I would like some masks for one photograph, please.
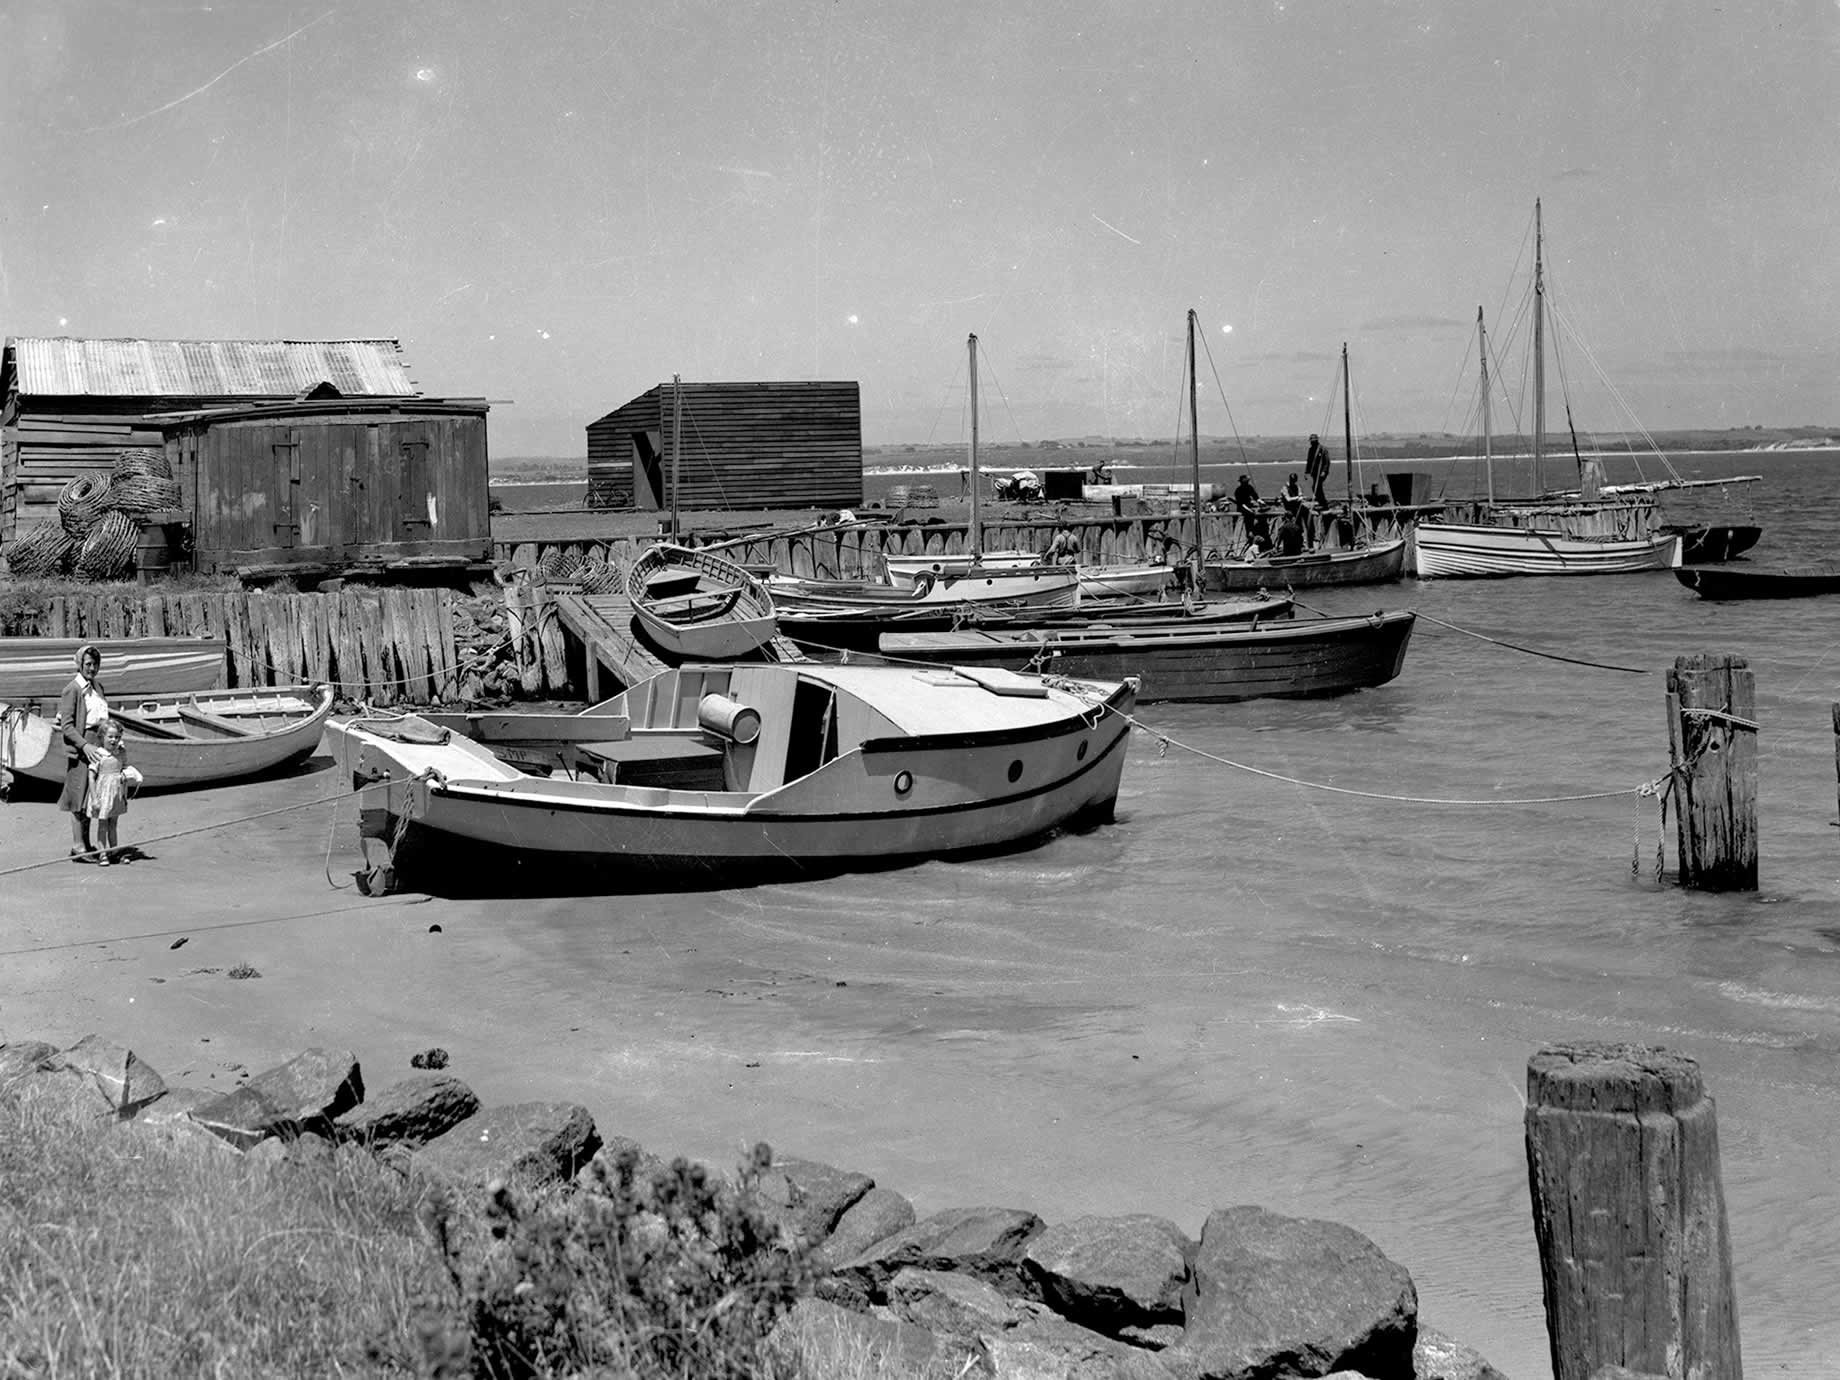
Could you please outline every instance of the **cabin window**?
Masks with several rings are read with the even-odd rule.
[[[800,679],[796,685],[789,728],[785,779],[788,783],[814,771],[837,756],[837,729],[834,693],[829,687]]]

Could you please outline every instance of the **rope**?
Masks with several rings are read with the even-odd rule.
[[[1180,741],[1130,715],[1122,715],[1131,726],[1153,737],[1159,744],[1159,753],[1173,746],[1209,761],[1281,783],[1366,799],[1437,806],[1514,806],[1579,802],[1642,794],[1648,788],[1642,787],[1565,795],[1505,799],[1499,798],[1449,798],[1425,797],[1367,791],[1295,778],[1232,760]]]
[[[345,799],[362,791],[363,787],[321,798],[278,807],[274,809],[145,838],[142,842],[150,844],[161,843],[193,835],[230,827]],[[92,849],[73,855],[65,855],[23,864],[0,870],[0,877],[6,877],[69,861],[71,856],[82,858],[94,858],[104,850]]]
[[[1569,657],[1532,648],[1498,639],[1463,628],[1414,609],[1416,616],[1426,621],[1449,630],[1487,643],[1534,656],[1589,668],[1631,674],[1650,674],[1650,668],[1636,668]]]
[[[1692,717],[1708,719],[1722,722],[1732,727],[1755,732],[1759,730],[1758,721],[1737,716],[1725,710],[1706,708],[1681,706],[1678,711],[1684,717]]]

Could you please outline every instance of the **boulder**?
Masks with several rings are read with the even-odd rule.
[[[448,1074],[428,1073],[407,1077],[370,1096],[364,1102],[340,1115],[333,1126],[338,1139],[372,1147],[401,1142],[417,1148],[449,1131],[479,1111],[480,1100],[464,1082]]]
[[[605,1140],[576,1174],[574,1180],[576,1187],[587,1191],[611,1195],[618,1183],[620,1157],[629,1152],[634,1156],[633,1183],[635,1196],[643,1200],[647,1193],[646,1187],[659,1172],[668,1168],[669,1162],[656,1154],[646,1151],[640,1143],[630,1137],[614,1136]]]
[[[120,1119],[118,1109],[96,1083],[78,1070],[55,1068],[39,1068],[32,1072],[16,1076],[7,1084],[7,1092],[23,1110],[28,1109],[37,1114],[84,1124],[103,1124]]]
[[[1030,1319],[1001,1334],[987,1334],[982,1338],[987,1373],[999,1380],[1170,1380],[1169,1374],[1152,1354],[1081,1327],[1065,1319],[1050,1315]]]
[[[193,1118],[240,1149],[247,1149],[272,1135],[290,1139],[308,1130],[329,1135],[335,1119],[364,1100],[363,1081],[356,1057],[348,1051],[314,1049],[255,1077],[234,1090],[192,1111]]]
[[[139,1110],[134,1118],[136,1122],[157,1124],[175,1120],[193,1121],[191,1113],[223,1096],[214,1090],[169,1086],[165,1096]]]
[[[120,1117],[126,1119],[164,1095],[167,1088],[159,1073],[127,1047],[92,1034],[51,1058],[49,1066],[73,1071],[91,1081]]]
[[[1158,1355],[1180,1380],[1243,1380],[1279,1374],[1317,1378],[1341,1370],[1356,1370],[1374,1380],[1413,1380],[1417,1305],[1415,1288],[1407,1271],[1385,1257],[1369,1239],[1353,1229],[1333,1222],[1285,1217],[1251,1205],[1214,1210],[1204,1226],[1184,1294],[1185,1333],[1181,1342]]]
[[[455,1185],[482,1188],[500,1178],[528,1187],[571,1177],[594,1156],[601,1142],[590,1113],[578,1104],[531,1102],[483,1110],[431,1141],[414,1153],[410,1162],[418,1170]]]
[[[1414,1380],[1507,1380],[1506,1376],[1492,1365],[1476,1351],[1425,1325],[1421,1321],[1414,1350]],[[1624,1380],[1621,1376],[1610,1380]]]
[[[875,1302],[885,1301],[889,1282],[904,1267],[960,1272],[982,1280],[1015,1297],[1033,1297],[1033,1283],[1023,1272],[1021,1259],[1031,1241],[1043,1230],[1042,1220],[1031,1211],[974,1205],[933,1214],[874,1244],[836,1269],[836,1274],[858,1287]]]
[[[231,1144],[185,1116],[173,1116],[161,1119],[141,1118],[119,1124],[110,1134],[170,1154],[182,1154],[193,1161],[233,1163],[242,1160],[242,1154]]]
[[[821,1246],[813,1253],[812,1262],[818,1269],[833,1269],[916,1222],[916,1213],[910,1201],[894,1190],[874,1186],[842,1214]]]
[[[936,1335],[972,1339],[986,1332],[1002,1332],[1023,1320],[1022,1306],[985,1282],[966,1275],[908,1267],[897,1272],[888,1285],[889,1308],[897,1319],[923,1328]]]
[[[1149,1214],[1111,1217],[1084,1217],[1051,1226],[1031,1242],[1023,1261],[1038,1282],[1042,1298],[1060,1314],[1083,1326],[1116,1337],[1126,1328],[1149,1328],[1183,1321],[1182,1297],[1194,1244],[1172,1222]]]
[[[791,1158],[777,1160],[760,1176],[755,1193],[767,1218],[789,1238],[815,1247],[829,1237],[843,1214],[874,1187],[874,1179],[859,1172],[841,1170],[820,1162]]]
[[[27,1040],[0,1044],[0,1088],[18,1077],[44,1069],[57,1051],[55,1046],[40,1040]]]
[[[961,1344],[939,1339],[923,1328],[846,1309],[821,1300],[808,1298],[800,1300],[774,1327],[769,1342],[780,1355],[801,1360],[800,1373],[812,1375],[873,1376],[888,1374],[911,1376],[916,1380],[961,1376],[968,1372],[974,1354]]]

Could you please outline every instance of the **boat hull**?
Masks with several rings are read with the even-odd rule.
[[[1418,523],[1414,535],[1416,573],[1422,578],[1477,578],[1528,575],[1584,576],[1668,569],[1681,565],[1680,535],[1664,533],[1628,539],[1576,537],[1545,529],[1438,523]]]
[[[1141,702],[1181,701],[1231,702],[1250,699],[1324,697],[1385,684],[1400,675],[1416,615],[1394,611],[1365,617],[1279,621],[1266,628],[1200,630],[1172,626],[1074,634],[966,631],[938,634],[896,634],[883,637],[881,650],[891,657],[953,665],[985,665],[1102,680],[1128,676],[1138,679]]]
[[[1203,568],[1203,587],[1210,591],[1248,591],[1264,588],[1306,588],[1385,583],[1401,579],[1405,568],[1406,542],[1401,539],[1349,551],[1316,552],[1296,557],[1281,557],[1255,561],[1208,561]]]
[[[739,874],[857,869],[1020,847],[1066,826],[1110,818],[1119,788],[1136,687],[1126,684],[1086,686],[1047,717],[992,732],[973,730],[868,739],[783,786],[762,792],[676,789],[518,776],[466,739],[438,748],[400,748],[367,732],[359,722],[331,725],[335,755],[356,781],[387,774],[393,810],[420,839],[408,855],[445,868],[463,863],[479,845],[533,864],[631,871]]]
[[[880,636],[893,633],[948,632],[968,628],[987,630],[1084,629],[1109,626],[1128,627],[1154,623],[1194,628],[1265,621],[1292,616],[1293,600],[1268,594],[1196,605],[1123,601],[1111,606],[1099,601],[1085,602],[1075,609],[985,608],[940,607],[932,609],[911,609],[885,614],[869,611],[795,611],[781,615],[781,632],[807,651],[878,651]]]
[[[1026,552],[986,552],[975,563],[966,555],[892,555],[884,558],[890,584],[899,589],[910,589],[930,575],[934,580],[948,574],[959,578],[981,567],[983,571],[1004,572],[1039,566],[1041,558]],[[1077,564],[1078,598],[1155,597],[1173,585],[1177,577],[1174,568],[1165,563],[1141,564]]]
[[[1702,524],[1693,526],[1670,527],[1665,530],[1679,533],[1683,538],[1682,565],[1725,562],[1754,547],[1761,538],[1761,528],[1755,525],[1743,524]]]
[[[774,603],[765,585],[742,567],[711,552],[660,544],[648,548],[635,562],[628,576],[628,596],[639,624],[649,641],[671,661],[727,661],[752,656],[772,640],[777,630]]]
[[[227,643],[220,639],[178,638],[84,639],[80,638],[0,637],[0,698],[14,704],[44,699],[55,701],[75,674],[75,655],[83,645],[96,645],[102,656],[101,681],[111,695],[167,694],[218,689],[225,685]]]
[[[1828,564],[1760,569],[1685,567],[1674,571],[1679,582],[1706,600],[1773,600],[1809,597],[1840,593],[1840,565]]]
[[[1075,608],[1079,595],[1078,575],[1071,568],[994,566],[962,571],[948,569],[936,576],[924,572],[914,585],[905,588],[869,582],[811,580],[788,576],[773,576],[766,584],[783,609],[835,609],[893,610],[923,607],[1000,604],[1022,608]]]
[[[115,709],[125,725],[136,719],[187,733],[192,736],[170,738],[146,735],[129,726],[124,737],[128,762],[142,774],[142,791],[186,789],[257,775],[311,754],[318,746],[334,701],[331,688],[287,688],[147,697],[120,702]],[[12,710],[0,735],[0,760],[20,775],[55,784],[64,780],[65,754],[61,738],[46,715]],[[179,713],[181,707],[203,711],[188,725]],[[238,734],[220,726],[226,724],[243,730]]]

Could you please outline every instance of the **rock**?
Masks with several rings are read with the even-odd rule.
[[[41,1068],[18,1076],[8,1084],[7,1091],[17,1102],[21,1109],[56,1118],[66,1118],[79,1123],[105,1124],[120,1119],[117,1108],[94,1082],[78,1070]]]
[[[889,1280],[904,1267],[960,1272],[985,1281],[1015,1297],[1033,1297],[1033,1282],[1023,1274],[1021,1259],[1032,1239],[1043,1230],[1042,1220],[1030,1211],[994,1207],[964,1207],[938,1212],[875,1244],[836,1269],[838,1275],[852,1281],[875,1302],[885,1301]]]
[[[410,1076],[393,1084],[338,1117],[333,1128],[338,1139],[372,1147],[401,1141],[416,1148],[442,1135],[479,1111],[479,1098],[464,1082],[449,1075],[430,1073]]]
[[[193,1118],[240,1149],[246,1149],[271,1136],[292,1138],[308,1130],[329,1135],[335,1119],[364,1100],[362,1077],[356,1058],[349,1051],[307,1050],[286,1063],[262,1073],[231,1092],[193,1111]]]
[[[426,1144],[411,1157],[415,1169],[460,1186],[483,1187],[499,1178],[529,1186],[569,1178],[591,1159],[602,1143],[589,1112],[578,1104],[531,1102],[481,1111]]]
[[[973,1354],[961,1345],[938,1339],[925,1329],[856,1312],[816,1299],[802,1299],[775,1325],[769,1342],[781,1355],[802,1360],[799,1373],[811,1375],[872,1376],[891,1374],[916,1378],[965,1375]]]
[[[163,1153],[179,1153],[196,1160],[230,1163],[243,1159],[241,1153],[231,1144],[184,1115],[176,1115],[161,1119],[141,1118],[119,1124],[110,1134],[154,1148]]]
[[[1084,1217],[1050,1227],[1031,1242],[1023,1262],[1038,1280],[1043,1299],[1073,1323],[1116,1337],[1126,1327],[1143,1328],[1182,1322],[1182,1294],[1195,1245],[1172,1222],[1148,1214],[1113,1217]]]
[[[28,1040],[0,1044],[0,1088],[19,1076],[39,1071],[48,1066],[49,1061],[57,1052],[56,1047],[44,1041]]]
[[[1024,1318],[1017,1303],[986,1283],[966,1275],[908,1267],[899,1271],[888,1284],[889,1307],[898,1320],[922,1327],[936,1335],[972,1339],[986,1332],[1000,1332],[1014,1326]]]
[[[1351,1228],[1333,1222],[1285,1217],[1252,1205],[1214,1210],[1204,1226],[1184,1294],[1185,1338],[1158,1355],[1180,1380],[1244,1380],[1278,1374],[1318,1378],[1342,1369],[1357,1370],[1372,1380],[1414,1380],[1413,1350],[1416,1339],[1416,1292],[1407,1270],[1386,1258],[1370,1240]]]
[[[1169,1380],[1169,1372],[1162,1367],[1154,1355],[1081,1327],[1067,1320],[1050,1315],[1031,1319],[1011,1330],[982,1338],[988,1373],[998,1380]]]
[[[1506,1376],[1474,1350],[1427,1326],[1420,1322],[1414,1352],[1414,1380],[1507,1380]],[[1610,1377],[1609,1380],[1624,1380],[1624,1377]]]
[[[130,1118],[143,1107],[156,1101],[166,1093],[166,1086],[160,1074],[127,1047],[92,1034],[51,1058],[50,1067],[71,1070],[89,1079],[122,1119]]]
[[[641,1201],[648,1197],[647,1186],[658,1172],[668,1167],[668,1162],[658,1155],[645,1151],[639,1142],[628,1137],[614,1136],[604,1141],[591,1158],[576,1174],[574,1182],[579,1189],[611,1196],[618,1184],[619,1172],[618,1166],[621,1155],[630,1152],[634,1158],[633,1175],[633,1192]]]
[[[815,1247],[829,1237],[842,1215],[875,1186],[872,1178],[860,1173],[838,1169],[826,1164],[795,1158],[779,1160],[759,1176],[756,1192],[765,1216],[789,1237]]]
[[[193,1088],[169,1086],[165,1096],[139,1110],[133,1120],[139,1122],[157,1124],[175,1120],[193,1121],[192,1113],[223,1095],[213,1091]]]
[[[833,1269],[913,1224],[916,1219],[915,1209],[904,1196],[890,1189],[874,1186],[843,1213],[823,1243],[812,1255],[812,1264],[822,1270]]]

